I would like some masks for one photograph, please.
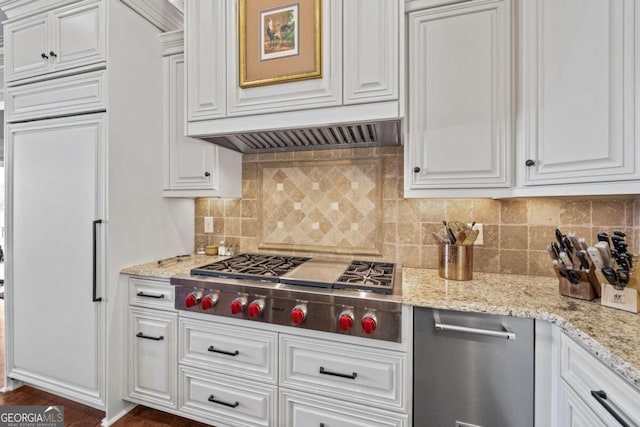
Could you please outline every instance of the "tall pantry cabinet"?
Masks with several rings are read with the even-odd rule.
[[[6,374],[10,388],[25,382],[105,411],[109,421],[125,411],[122,393],[124,334],[126,319],[127,287],[118,285],[119,272],[125,266],[193,251],[193,200],[163,198],[162,115],[162,58],[156,30],[117,0],[0,0],[0,7],[10,17],[5,24],[7,65],[6,84],[7,201],[6,302]]]

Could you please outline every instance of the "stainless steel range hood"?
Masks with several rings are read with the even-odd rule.
[[[366,147],[392,145],[402,145],[402,133],[401,122],[398,120],[381,121],[365,123],[352,123],[332,125],[317,127],[282,129],[240,133],[211,137],[198,137],[210,142],[244,153],[257,153],[291,151]]]

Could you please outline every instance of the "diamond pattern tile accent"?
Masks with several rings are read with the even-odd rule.
[[[381,255],[382,239],[382,161],[378,159],[351,159],[304,162],[299,161],[264,163],[259,166],[259,217],[261,221],[259,228],[259,249],[272,249],[305,250],[334,253]]]

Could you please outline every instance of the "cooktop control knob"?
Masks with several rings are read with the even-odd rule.
[[[362,329],[363,329],[365,333],[370,334],[374,332],[376,328],[377,324],[377,320],[375,314],[371,312],[368,312],[364,314],[364,315],[361,322]]]
[[[350,310],[345,310],[340,313],[340,314],[338,319],[341,330],[345,331],[349,330],[353,326],[354,320],[354,316],[352,311]]]
[[[231,302],[231,313],[235,315],[243,311],[246,305],[247,301],[246,297],[242,296],[239,296]]]
[[[248,307],[248,313],[250,317],[258,317],[262,312],[263,311],[265,302],[263,298],[258,298],[250,303]]]
[[[296,324],[298,324],[302,322],[306,317],[307,312],[307,308],[306,304],[298,304],[292,309],[291,314],[291,320]]]
[[[201,308],[204,310],[208,310],[215,306],[218,303],[219,299],[219,295],[216,291],[216,293],[210,293],[203,298],[201,304]]]
[[[193,307],[199,304],[201,300],[202,294],[201,292],[195,291],[190,293],[185,297],[184,303],[185,302],[185,307],[189,308]]]

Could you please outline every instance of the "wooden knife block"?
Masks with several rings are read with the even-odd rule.
[[[579,275],[580,281],[575,284],[571,283],[568,279],[561,275],[559,269],[554,266],[554,269],[559,280],[559,290],[561,295],[577,298],[590,301],[600,296],[601,286],[594,269],[590,269],[588,272],[581,270],[574,270]]]

